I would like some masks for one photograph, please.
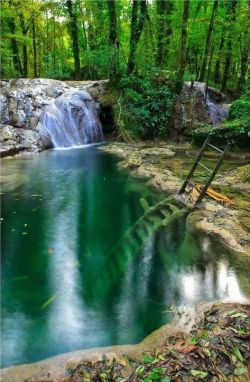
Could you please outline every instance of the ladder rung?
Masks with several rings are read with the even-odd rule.
[[[213,145],[209,143],[207,145],[211,147],[221,153],[223,153],[223,151]]]
[[[211,173],[212,173],[212,170],[207,167],[204,165],[199,161],[196,163],[198,164],[206,170]]]

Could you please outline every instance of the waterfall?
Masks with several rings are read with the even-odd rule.
[[[206,90],[206,84],[201,82],[194,82],[193,86],[197,91],[203,95],[208,111],[212,121],[213,125],[217,124],[228,117],[228,109],[227,104],[225,104],[221,101],[225,98],[224,94],[221,93],[216,89],[209,87]],[[220,100],[218,102],[216,99],[219,95]]]
[[[38,126],[41,136],[45,139],[49,139],[53,146],[57,148],[81,146],[84,145],[103,141],[103,136],[101,123],[98,114],[98,104],[94,102],[92,98],[88,92],[81,90],[69,90],[55,100],[45,108],[41,116]]]

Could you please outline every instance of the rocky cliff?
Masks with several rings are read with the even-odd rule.
[[[38,123],[43,110],[49,104],[55,99],[70,89],[74,88],[87,91],[96,102],[102,103],[107,91],[108,80],[96,81],[79,81],[65,82],[49,79],[18,79],[7,82],[1,82],[0,97],[0,131],[1,155],[3,156],[15,154],[21,151],[40,151],[51,146],[51,142],[48,140],[41,139]]]
[[[85,90],[90,94],[94,101],[100,104],[107,118],[112,117],[112,98],[109,91],[108,80],[90,81],[61,81],[49,79],[42,79],[13,79],[8,82],[0,81],[0,131],[1,155],[3,156],[15,154],[21,151],[40,151],[53,146],[52,142],[48,139],[41,138],[41,133],[39,127],[39,121],[42,113],[46,106],[66,92],[72,89]],[[196,82],[192,83],[186,82],[181,93],[175,101],[172,119],[173,130],[174,134],[181,134],[192,135],[192,131],[201,123],[211,124],[211,126],[227,116],[228,104],[225,103],[225,96],[221,92],[214,88],[208,87],[203,83]],[[113,121],[108,121],[111,125],[111,131],[113,128]]]

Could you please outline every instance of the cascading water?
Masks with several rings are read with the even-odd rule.
[[[69,91],[60,96],[52,103],[46,107],[40,119],[38,127],[42,137],[50,140],[54,147],[59,148],[80,146],[103,141],[103,137],[102,126],[98,114],[98,104],[94,102],[92,98],[88,92],[81,90],[69,90]]]
[[[227,105],[222,103],[223,102],[216,102],[216,101],[212,96],[212,92],[211,92],[213,88],[210,88],[206,89],[206,84],[201,82],[194,82],[193,87],[199,92],[203,95],[211,120],[213,124],[214,125],[220,122],[228,117],[228,110]],[[223,95],[221,92],[221,97],[223,97]]]

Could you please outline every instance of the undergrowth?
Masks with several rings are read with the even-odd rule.
[[[194,143],[200,144],[207,136],[210,132],[214,138],[214,141],[220,144],[225,144],[226,141],[231,142],[235,144],[240,147],[245,147],[249,146],[250,142],[250,91],[245,92],[239,99],[235,100],[232,104],[229,111],[229,119],[215,126],[207,125],[209,124],[201,124],[198,128],[194,130],[193,135],[193,139]]]
[[[168,72],[151,68],[149,72],[142,77],[134,74],[129,76],[122,77],[114,90],[115,99],[114,112],[116,125],[120,136],[123,140],[128,141],[137,138],[143,139],[166,138],[169,133],[169,122],[172,114],[174,97],[177,91],[177,82],[174,76]]]

